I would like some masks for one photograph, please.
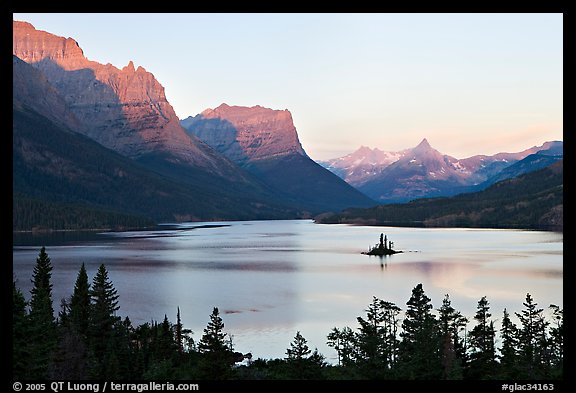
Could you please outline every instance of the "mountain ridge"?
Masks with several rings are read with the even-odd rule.
[[[363,146],[351,154],[339,158],[321,162],[321,164],[369,196],[382,203],[406,202],[416,198],[454,195],[459,193],[482,189],[505,177],[512,177],[513,173],[502,172],[505,168],[539,151],[554,149],[562,154],[562,141],[546,142],[540,146],[535,146],[516,153],[498,153],[492,156],[480,155],[459,159],[439,152],[424,138],[416,147],[394,152],[386,152]],[[526,170],[538,170],[542,165],[536,165]]]
[[[310,211],[335,210],[353,206],[372,206],[375,202],[314,161],[307,155],[300,142],[289,110],[276,110],[260,106],[246,107],[223,104],[214,109],[208,109],[193,117],[189,117],[181,121],[187,130],[261,180],[279,194],[287,197],[293,204],[306,206]]]
[[[180,125],[177,116],[165,96],[164,89],[151,72],[146,71],[141,65],[135,69],[133,62],[120,69],[108,63],[106,65],[87,59],[79,45],[74,39],[61,37],[41,30],[36,30],[32,24],[13,20],[13,54],[42,72],[45,77],[62,96],[76,117],[83,123],[84,127],[77,130],[109,148],[129,157],[135,158],[154,151],[166,151],[175,156],[173,160],[182,161],[205,168],[211,171],[220,172],[229,165],[213,155],[205,145],[195,138],[189,136]]]
[[[314,218],[317,223],[332,224],[374,225],[420,227],[465,227],[535,229],[559,231],[563,231],[563,160],[561,159],[545,167],[513,178],[500,181],[481,191],[446,197],[417,199],[407,203],[387,204],[365,209],[346,209],[339,213],[325,213]]]

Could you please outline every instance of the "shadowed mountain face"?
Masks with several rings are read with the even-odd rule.
[[[338,210],[346,207],[374,205],[374,202],[316,163],[307,156],[301,145],[289,111],[273,110],[259,106],[251,107],[230,106],[222,103],[217,109],[208,109],[196,116],[182,120],[181,124],[192,134],[244,168],[293,204],[314,212],[325,210]]]
[[[180,122],[188,131],[235,162],[241,164],[254,161],[292,154],[306,155],[299,141],[297,132],[294,126],[291,114],[288,110],[274,110],[258,106],[250,107],[230,106],[223,104],[215,109],[208,109],[196,116],[185,119]]]
[[[54,122],[68,127],[72,129],[80,129],[84,126],[76,117],[69,108],[65,101],[47,80],[43,74],[15,56],[13,56],[13,102],[15,106],[21,109],[25,107],[33,107],[35,111]]]

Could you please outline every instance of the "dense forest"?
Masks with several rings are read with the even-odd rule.
[[[51,202],[23,196],[18,194],[13,194],[13,231],[60,230],[78,230],[87,228],[94,229],[124,230],[128,229],[152,227],[156,225],[154,221],[144,217],[82,206],[79,204]]]
[[[390,302],[374,297],[362,316],[357,318],[358,327],[333,328],[327,335],[327,344],[335,349],[338,355],[338,364],[328,364],[323,355],[309,347],[307,341],[300,332],[295,332],[294,340],[288,344],[284,359],[253,359],[253,355],[235,352],[231,337],[225,330],[218,308],[214,308],[209,322],[198,341],[193,338],[193,332],[182,325],[179,307],[176,311],[176,323],[171,323],[166,315],[162,321],[133,326],[128,316],[123,319],[117,316],[119,296],[103,263],[90,283],[84,264],[80,266],[72,294],[61,302],[59,312],[55,318],[52,294],[52,263],[44,247],[40,251],[33,271],[31,296],[28,302],[13,280],[13,378],[17,380],[40,379],[68,380],[91,379],[137,379],[150,380],[179,379],[212,380],[314,379],[318,380],[343,379],[450,380],[456,379],[557,380],[563,378],[563,308],[550,304],[548,314],[527,294],[521,312],[514,312],[520,324],[513,323],[510,311],[504,309],[498,330],[486,296],[479,299],[476,313],[470,320],[452,307],[449,295],[445,295],[441,306],[435,311],[421,284],[415,286],[404,310]]]

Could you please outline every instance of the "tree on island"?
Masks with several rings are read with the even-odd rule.
[[[381,250],[387,250],[389,249],[388,245],[387,236],[382,233],[381,232],[378,248]]]

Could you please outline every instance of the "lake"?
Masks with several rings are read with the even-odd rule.
[[[40,248],[44,244],[53,264],[53,294],[55,311],[59,311],[60,299],[71,295],[80,265],[84,261],[91,282],[100,263],[106,264],[111,279],[120,296],[120,316],[129,316],[134,326],[153,320],[161,322],[165,314],[175,324],[178,306],[184,326],[193,330],[196,343],[200,338],[214,306],[219,308],[227,333],[232,334],[235,350],[264,358],[283,357],[298,330],[306,338],[311,349],[316,347],[331,362],[336,362],[336,352],[326,345],[326,336],[333,327],[357,327],[356,317],[362,315],[374,296],[394,303],[404,310],[413,288],[420,282],[436,310],[440,306],[445,294],[449,294],[454,307],[472,321],[479,298],[486,295],[497,327],[505,306],[511,314],[521,311],[528,291],[542,309],[553,303],[563,307],[563,234],[554,232],[481,229],[438,229],[328,225],[315,224],[310,220],[287,220],[283,221],[263,221],[192,223],[166,225],[157,230],[107,233],[61,233],[39,236],[30,234],[14,236],[13,257],[14,278],[28,300],[30,296],[32,270]],[[380,233],[385,233],[401,253],[385,257],[369,256],[360,254],[378,242]]]

